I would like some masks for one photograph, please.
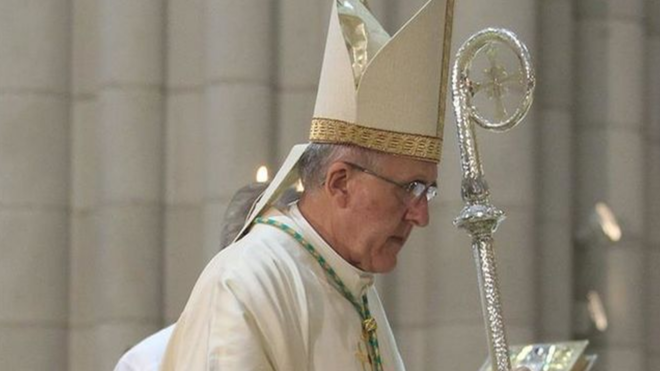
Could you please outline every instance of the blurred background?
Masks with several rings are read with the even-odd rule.
[[[267,166],[273,174],[293,144],[305,142],[314,103],[331,0],[0,0],[0,370],[111,370],[122,353],[145,336],[176,320],[201,269],[218,249],[222,215],[233,192],[253,180],[259,166]],[[494,237],[510,343],[514,344],[587,338],[600,356],[597,370],[622,371],[660,370],[660,196],[660,4],[660,0],[457,0],[452,55],[471,34],[489,25],[510,28],[528,45],[537,69],[538,88],[532,111],[521,125],[505,135],[478,132],[486,176],[491,186],[493,203],[509,215]],[[378,282],[408,370],[476,370],[486,358],[487,350],[475,269],[468,236],[451,224],[463,206],[459,191],[460,175],[453,113],[448,108],[439,197],[432,206],[432,225],[417,232],[402,253],[396,271]],[[422,0],[371,0],[371,7],[392,34],[424,4]]]

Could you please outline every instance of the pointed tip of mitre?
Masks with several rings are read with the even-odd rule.
[[[353,123],[356,119],[356,87],[349,54],[343,34],[338,12],[338,6],[336,0],[332,0],[332,7],[322,67],[314,113],[314,117],[327,117]]]
[[[430,0],[377,52],[356,84],[336,5],[333,6],[310,138],[311,142],[347,143],[388,153],[439,163],[442,143],[444,114],[448,75],[448,64],[454,0]]]

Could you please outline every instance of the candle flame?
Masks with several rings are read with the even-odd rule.
[[[588,304],[588,310],[591,318],[597,329],[602,332],[608,328],[608,321],[604,306],[602,301],[598,292],[592,290],[588,292],[587,296]]]
[[[600,225],[604,234],[613,242],[617,242],[621,240],[622,232],[618,222],[614,214],[611,210],[605,203],[600,202],[595,205],[597,213],[599,217]]]
[[[265,183],[269,181],[269,176],[268,169],[266,166],[262,166],[257,170],[256,177],[256,181],[259,183]]]

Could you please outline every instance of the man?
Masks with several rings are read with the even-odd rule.
[[[159,369],[166,347],[175,325],[170,325],[143,340],[128,351],[123,355],[115,367],[114,371],[155,371]],[[234,240],[244,223],[254,203],[267,187],[268,183],[253,183],[239,189],[232,198],[228,206],[223,219],[223,227],[220,242],[220,251]]]
[[[271,370],[276,371],[401,370],[405,368],[374,285],[374,273],[388,273],[395,267],[399,253],[414,227],[425,227],[429,222],[428,204],[436,194],[437,165],[440,159],[453,0],[431,0],[391,39],[370,12],[365,0],[332,0],[333,7],[309,144],[295,146],[250,216],[236,242],[215,257],[201,275],[178,322],[165,356],[162,370]],[[296,183],[300,177],[305,189],[299,203],[278,209],[272,206],[282,192]]]
[[[353,266],[363,271],[377,273],[387,273],[395,267],[398,253],[410,234],[414,226],[424,227],[429,223],[428,203],[436,194],[437,166],[433,163],[395,156],[343,145],[316,144],[309,147],[301,160],[300,171],[306,191],[298,205],[299,210],[316,232],[320,234],[336,253]],[[320,158],[316,163],[310,157]]]

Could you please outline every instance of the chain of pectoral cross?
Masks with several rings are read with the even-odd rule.
[[[363,371],[368,371],[368,369],[366,365],[371,365],[371,362],[370,357],[366,349],[363,349],[363,342],[359,341],[357,344],[358,349],[356,353],[356,357],[357,357],[361,364],[362,368]]]
[[[307,241],[301,234],[289,226],[274,219],[258,217],[254,222],[256,224],[263,224],[275,227],[283,231],[291,236],[303,246],[317,261],[324,270],[329,278],[331,278],[337,288],[343,295],[356,309],[362,321],[361,326],[362,334],[362,338],[367,345],[368,351],[366,357],[367,362],[370,364],[373,371],[382,371],[383,369],[378,340],[377,335],[377,322],[370,313],[367,295],[363,294],[361,303],[354,297],[334,270],[328,263],[323,256],[318,253],[312,244]],[[363,360],[364,355],[359,346],[357,354],[364,370],[366,364]]]

